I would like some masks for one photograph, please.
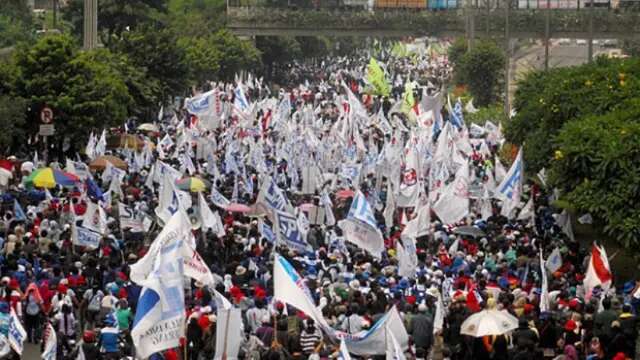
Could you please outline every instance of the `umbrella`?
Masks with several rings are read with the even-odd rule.
[[[308,212],[309,211],[315,207],[317,206],[311,203],[304,203],[298,206],[298,207],[300,210]]]
[[[144,123],[140,125],[139,125],[137,129],[141,131],[158,132],[159,130],[157,126],[151,123]]]
[[[250,207],[246,205],[237,203],[231,203],[225,207],[225,210],[230,212],[234,212],[247,213],[251,211]]]
[[[475,237],[480,237],[485,236],[485,233],[480,229],[474,226],[461,226],[454,229],[454,234],[465,235]]]
[[[92,170],[102,170],[106,168],[108,162],[114,166],[120,169],[125,170],[128,168],[128,164],[123,160],[115,156],[109,155],[105,155],[97,158],[93,161],[89,165]]]
[[[204,192],[208,184],[206,181],[196,177],[185,177],[176,181],[176,186],[180,189],[184,191],[197,192]]]
[[[35,170],[26,180],[27,184],[32,184],[33,186],[47,188],[53,188],[57,185],[66,186],[74,186],[80,181],[78,177],[70,173],[48,167]]]
[[[355,196],[353,195],[355,194],[353,190],[347,189],[343,189],[338,191],[337,190],[336,196],[341,199],[345,199],[351,197]]]
[[[488,310],[484,310],[471,315],[463,323],[461,327],[461,334],[476,337],[480,337],[488,335],[500,335],[516,329],[518,326],[518,319],[506,311],[492,309]]]

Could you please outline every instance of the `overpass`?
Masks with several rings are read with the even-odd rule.
[[[546,38],[611,39],[640,38],[640,11],[595,8],[573,9],[557,9],[463,8],[434,11],[427,9],[376,9],[372,11],[339,8],[302,8],[259,6],[233,6],[227,6],[228,27],[238,36],[357,36],[388,37],[421,36],[445,37],[450,36],[482,37],[548,39]]]

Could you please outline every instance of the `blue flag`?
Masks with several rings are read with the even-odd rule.
[[[14,215],[16,220],[18,221],[22,221],[26,220],[26,216],[21,206],[17,200],[18,199],[14,199]]]
[[[276,210],[274,211],[275,219],[275,224],[279,238],[290,248],[302,252],[308,251],[310,248],[309,244],[305,242],[301,233],[298,227],[296,216],[285,212]]]

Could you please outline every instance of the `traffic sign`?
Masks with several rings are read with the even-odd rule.
[[[45,124],[49,124],[53,122],[53,111],[50,107],[46,106],[44,107],[43,107],[40,113],[40,118],[42,123]]]
[[[40,125],[39,131],[39,135],[42,136],[46,137],[47,136],[53,136],[55,132],[55,128],[53,124],[42,124],[44,125]]]

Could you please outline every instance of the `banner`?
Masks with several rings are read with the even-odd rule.
[[[76,224],[72,224],[72,241],[74,245],[81,246],[85,247],[91,250],[95,250],[99,248],[100,242],[102,238],[102,235],[81,226],[77,226]]]
[[[298,220],[296,216],[282,211],[276,210],[274,214],[275,226],[277,235],[280,242],[286,244],[291,249],[301,252],[305,252],[311,249],[310,245],[304,241],[303,235],[298,226]]]
[[[124,230],[128,228],[133,232],[140,232],[144,231],[144,227],[143,223],[145,219],[138,214],[136,214],[134,210],[119,201],[118,206],[119,210],[120,228]]]

